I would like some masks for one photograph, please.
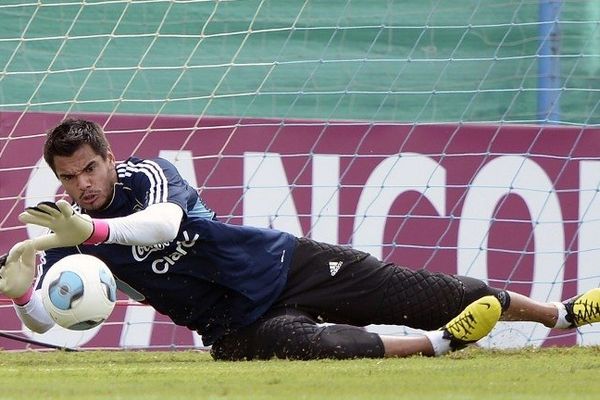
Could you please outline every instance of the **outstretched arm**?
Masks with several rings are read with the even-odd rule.
[[[183,210],[177,205],[173,203],[158,203],[149,206],[145,209],[136,213],[123,217],[109,219],[103,220],[108,223],[110,233],[105,243],[114,243],[128,245],[150,245],[158,243],[163,243],[172,241],[177,236],[183,215]]]
[[[54,322],[44,307],[42,301],[40,291],[38,290],[33,292],[31,297],[27,303],[20,305],[16,303],[13,305],[18,316],[27,327],[34,332],[39,333],[43,333],[52,328],[55,324]]]
[[[42,333],[50,329],[55,324],[43,307],[40,295],[32,289],[32,283],[35,276],[35,250],[47,250],[52,248],[76,246],[83,243],[115,243],[127,245],[149,245],[172,241],[177,235],[184,212],[178,205],[171,203],[159,203],[151,205],[139,212],[123,217],[108,219],[93,219],[88,216],[75,213],[68,202],[61,200],[56,203],[41,203],[36,207],[28,208],[19,217],[22,222],[35,224],[52,229],[52,233],[16,245],[8,256],[6,265],[0,269],[0,292],[14,300],[16,312],[25,325],[33,331]]]
[[[84,243],[89,244],[112,243],[128,245],[149,245],[160,243],[169,242],[174,239],[177,235],[184,211],[177,205],[172,203],[159,203],[151,205],[141,211],[127,216],[107,219],[93,219],[86,215],[75,213],[70,204],[64,200],[60,200],[56,203],[44,202],[35,207],[27,208],[19,217],[21,222],[34,224],[48,228],[54,233],[33,240],[36,249],[43,250],[60,247],[76,246]]]

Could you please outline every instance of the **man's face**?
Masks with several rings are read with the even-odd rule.
[[[95,153],[89,145],[85,144],[78,149],[70,156],[54,156],[55,172],[69,196],[71,196],[76,203],[86,210],[99,210],[108,205],[112,198],[114,188],[117,178],[115,167],[115,160],[113,155],[110,151],[106,159]]]

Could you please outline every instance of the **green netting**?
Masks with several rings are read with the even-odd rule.
[[[47,1],[30,1],[1,1],[0,7],[0,107],[9,110],[219,115],[416,122],[500,121],[515,122],[536,122],[538,30],[538,1],[459,0],[455,1],[276,1],[239,0],[235,1]],[[600,121],[595,110],[600,99],[598,73],[600,66],[600,2],[588,1],[566,1],[561,11],[561,76],[564,87],[561,96],[561,121],[571,123],[592,124]]]

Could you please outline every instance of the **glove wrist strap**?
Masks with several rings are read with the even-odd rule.
[[[30,286],[28,290],[24,294],[17,298],[12,299],[15,304],[19,306],[23,306],[29,302],[32,296],[33,292],[33,286]]]
[[[91,235],[83,244],[99,244],[105,242],[109,237],[110,230],[109,225],[105,220],[99,219],[93,219],[93,231]]]

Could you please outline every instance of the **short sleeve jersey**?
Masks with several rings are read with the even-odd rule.
[[[284,288],[290,263],[297,241],[293,235],[275,230],[227,224],[217,221],[215,214],[200,198],[196,190],[183,179],[173,165],[164,159],[141,159],[133,157],[117,165],[118,182],[115,186],[113,199],[105,209],[87,213],[94,218],[110,218],[126,216],[144,209],[153,203],[170,202],[180,206],[184,213],[177,237],[171,242],[145,246],[135,246],[115,244],[81,245],[77,247],[52,249],[46,252],[43,262],[44,271],[64,256],[78,252],[96,256],[107,264],[117,279],[119,288],[134,298],[153,306],[157,311],[170,317],[176,324],[185,326],[203,335],[203,343],[210,344],[224,334],[254,322],[274,303]],[[75,210],[85,212],[74,205]]]

